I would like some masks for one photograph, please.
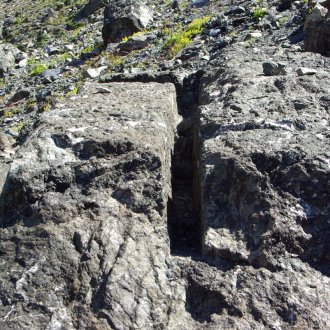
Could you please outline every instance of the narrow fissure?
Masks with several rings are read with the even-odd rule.
[[[172,199],[169,203],[168,208],[168,229],[170,240],[171,253],[174,255],[190,256],[199,254],[201,247],[201,228],[200,213],[198,199],[198,185],[196,185],[196,163],[194,150],[196,149],[194,145],[195,141],[197,124],[196,115],[197,115],[199,83],[202,72],[197,72],[184,80],[182,89],[178,91],[177,100],[179,112],[183,119],[177,128],[177,137],[175,143],[171,169],[172,175]]]
[[[177,135],[174,148],[171,165],[172,185],[172,197],[168,202],[168,215],[167,224],[170,241],[170,247],[172,255],[200,257],[201,248],[201,230],[200,193],[199,182],[196,158],[198,154],[198,143],[197,112],[199,100],[199,84],[204,71],[200,70],[184,78],[183,83],[178,83],[178,77],[174,75],[166,73],[160,75],[140,74],[130,77],[119,75],[108,78],[104,78],[101,82],[136,81],[147,83],[148,82],[173,83],[176,87],[178,111],[183,119],[177,128]]]

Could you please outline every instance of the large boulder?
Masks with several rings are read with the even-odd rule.
[[[330,1],[324,1],[323,6],[317,3],[314,8],[311,14],[306,17],[304,29],[305,30],[304,45],[306,51],[315,52],[320,53],[326,56],[330,56]]]
[[[136,32],[141,31],[146,28],[152,19],[153,15],[152,11],[143,3],[141,1],[125,0],[120,0],[111,2],[105,7],[104,16],[104,23],[102,33],[105,46],[111,42],[117,42],[121,41],[125,37],[130,36]]]

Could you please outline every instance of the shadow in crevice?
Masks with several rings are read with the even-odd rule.
[[[201,249],[201,228],[200,213],[198,199],[198,192],[195,184],[197,172],[196,167],[196,159],[194,151],[196,142],[195,138],[196,136],[197,122],[196,117],[198,104],[199,84],[202,72],[198,72],[185,79],[181,88],[177,92],[177,101],[179,112],[183,119],[177,128],[177,137],[175,143],[171,169],[172,175],[172,198],[168,204],[168,229],[170,240],[171,253],[174,255],[189,256],[197,256]]]
[[[167,83],[171,83],[175,85],[176,91],[178,111],[182,119],[181,123],[177,126],[177,135],[173,152],[171,169],[172,177],[172,199],[169,200],[167,205],[168,213],[167,225],[170,242],[171,254],[181,256],[190,256],[197,260],[202,259],[200,254],[201,250],[201,226],[199,188],[199,184],[196,155],[198,154],[197,127],[197,111],[199,103],[199,87],[201,78],[204,73],[203,69],[186,76],[181,82],[181,78],[173,73],[166,72],[160,73],[152,73],[148,72],[137,74],[131,76],[123,74],[105,76],[100,79],[100,83],[117,82],[141,82],[146,83],[150,82]]]

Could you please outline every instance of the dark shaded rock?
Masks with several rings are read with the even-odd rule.
[[[209,5],[210,1],[208,0],[192,0],[191,6],[197,8],[199,8]]]
[[[280,1],[277,7],[279,11],[284,11],[290,9],[292,5],[293,1],[294,0],[280,0]]]
[[[38,102],[44,101],[48,99],[53,93],[50,89],[43,89],[39,90],[36,94],[36,98]]]
[[[40,75],[44,83],[50,83],[54,81],[59,78],[60,72],[61,74],[61,69],[59,68],[55,68],[57,69],[52,69],[44,70]]]
[[[89,0],[87,4],[84,5],[79,14],[79,16],[87,17],[91,15],[101,8],[105,6],[108,1],[106,0]]]
[[[121,43],[118,47],[121,52],[133,52],[131,51],[142,49],[148,46],[149,43],[156,38],[156,35],[152,33],[138,33],[129,38],[126,42]]]
[[[24,99],[27,99],[31,94],[30,90],[26,89],[20,89],[13,95],[9,101],[10,103],[14,103],[20,101]]]
[[[127,0],[121,0],[114,2],[112,2],[105,7],[104,14],[104,23],[102,31],[103,40],[105,45],[109,44],[111,42],[117,42],[121,41],[125,37],[130,36],[136,32],[141,31],[146,28],[148,24],[152,19],[153,15],[152,12],[146,5],[139,1]]]
[[[306,17],[304,29],[305,30],[304,45],[306,51],[315,52],[320,53],[326,56],[330,56],[330,14],[329,9],[318,4],[317,3],[311,14]]]
[[[263,66],[263,73],[268,76],[282,75],[286,74],[286,68],[285,70],[286,64],[282,63],[268,62],[264,62],[262,66]]]

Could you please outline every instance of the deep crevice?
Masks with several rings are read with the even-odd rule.
[[[171,253],[174,255],[189,256],[194,256],[198,255],[201,249],[201,228],[198,186],[195,184],[196,180],[196,172],[195,141],[197,125],[197,115],[199,88],[199,83],[203,72],[197,72],[184,80],[181,90],[177,90],[177,98],[178,110],[183,119],[177,128],[177,137],[175,143],[171,169],[172,175],[172,200],[169,201],[168,208],[168,229],[170,240]]]
[[[182,121],[177,128],[177,135],[174,148],[171,165],[172,183],[172,197],[168,202],[168,216],[167,223],[170,242],[171,254],[174,255],[195,257],[197,259],[201,259],[201,235],[200,192],[197,165],[198,144],[197,137],[197,111],[199,103],[199,87],[201,78],[204,73],[202,69],[184,78],[183,82],[179,81],[179,77],[173,73],[167,72],[153,74],[147,72],[130,76],[125,74],[121,74],[105,76],[100,79],[100,82],[106,83],[111,82],[141,82],[146,83],[150,82],[167,83],[171,83],[175,85],[176,91],[178,111],[182,117]]]

